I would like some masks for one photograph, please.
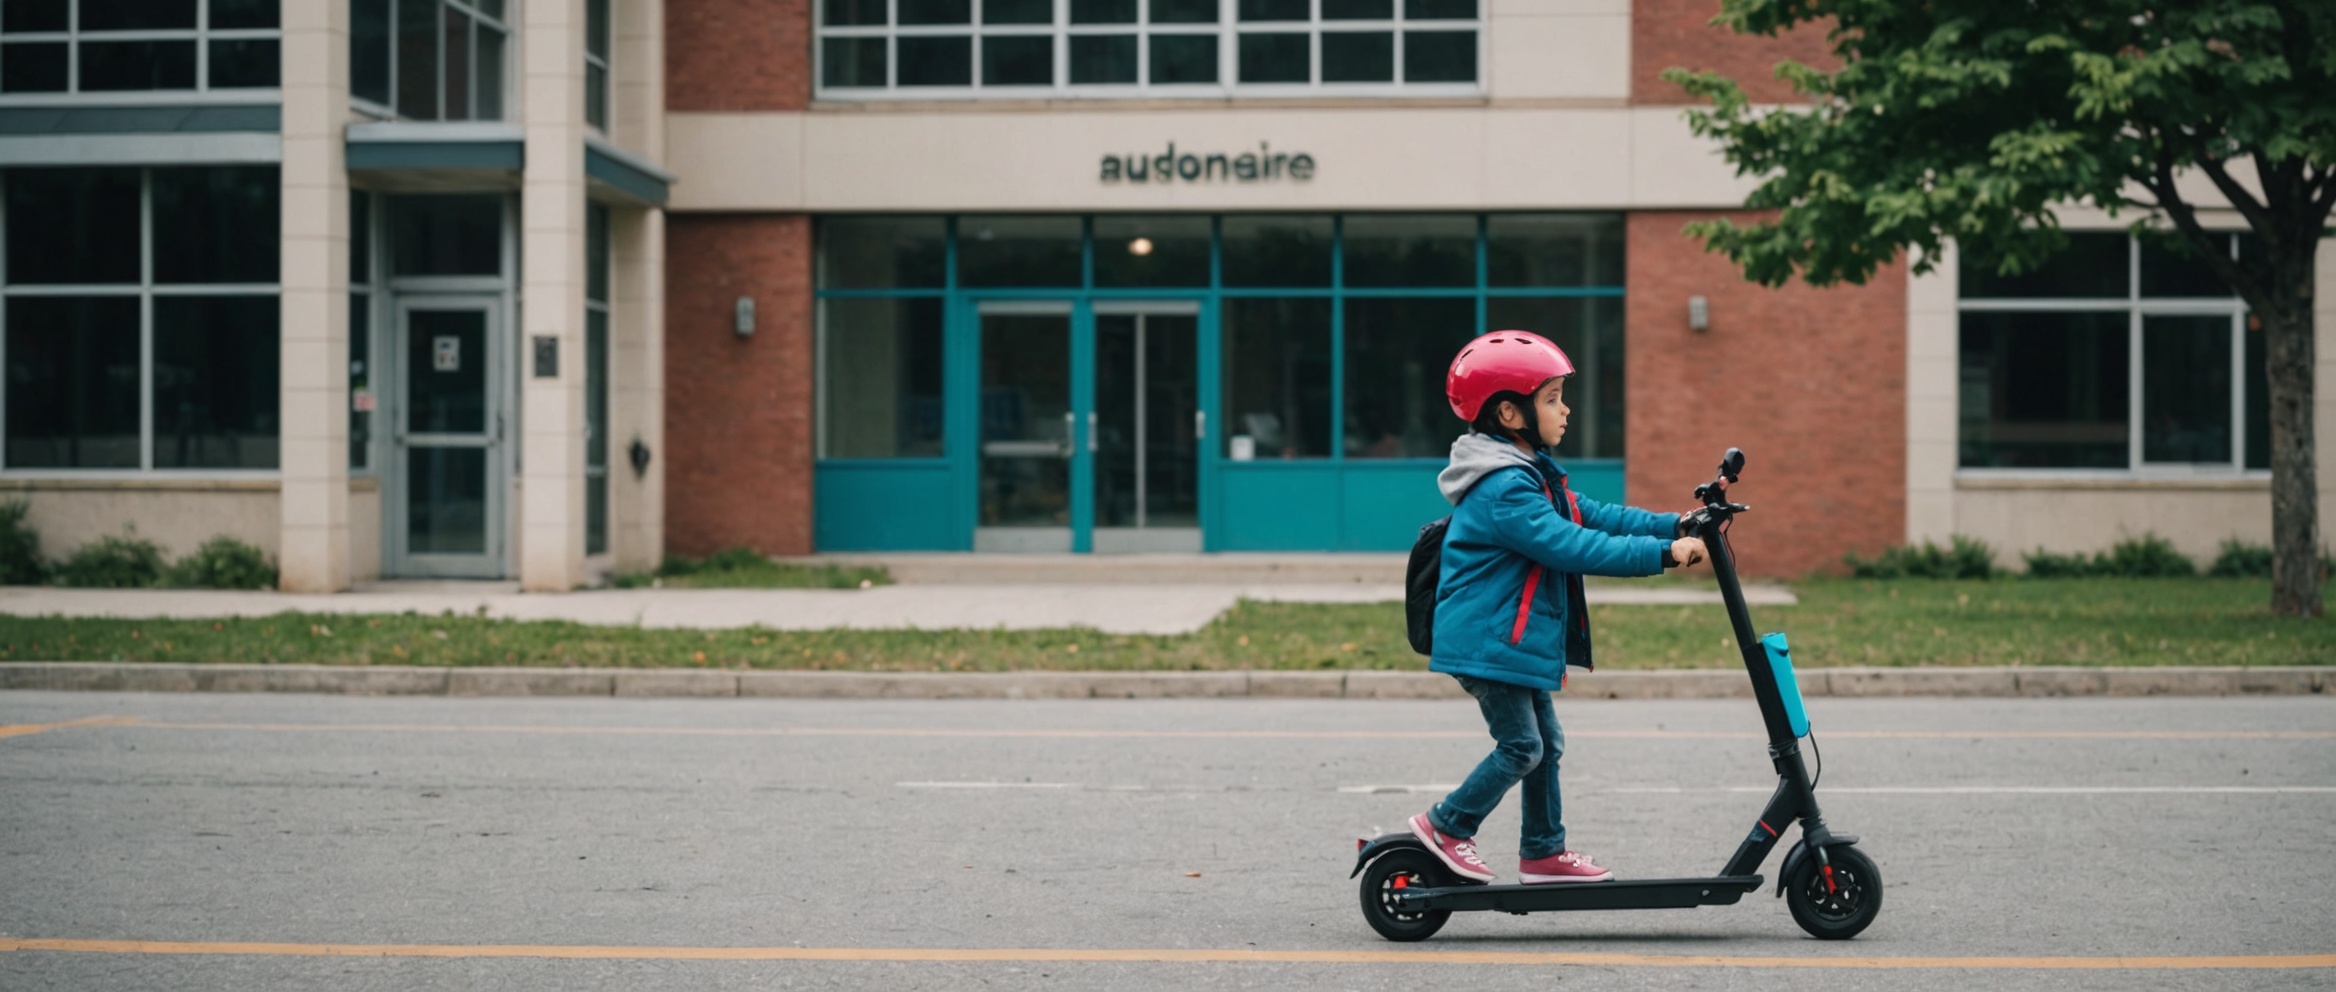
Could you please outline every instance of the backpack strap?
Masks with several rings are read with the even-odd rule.
[[[1530,618],[1530,605],[1542,580],[1546,568],[1538,563],[1534,563],[1528,573],[1519,602],[1511,636],[1511,644],[1521,643]],[[1582,518],[1570,487],[1563,487],[1567,497],[1567,503],[1572,521],[1579,525]],[[1543,479],[1541,489],[1554,505],[1557,499]]]

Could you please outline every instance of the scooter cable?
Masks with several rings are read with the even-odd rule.
[[[1814,792],[1821,781],[1823,766],[1821,751],[1812,730],[1807,736],[1814,759],[1815,769],[1810,786],[1810,792]]]

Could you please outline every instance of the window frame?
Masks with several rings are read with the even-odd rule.
[[[376,121],[413,121],[427,123],[514,123],[512,67],[518,58],[519,34],[509,16],[490,16],[472,0],[420,0],[436,5],[438,26],[432,37],[438,40],[439,64],[438,101],[441,116],[433,118],[409,118],[396,109],[400,68],[398,56],[399,34],[396,29],[398,5],[417,0],[388,0],[387,65],[387,105],[356,94],[355,81],[350,79],[350,107]],[[473,20],[468,50],[473,54],[471,115],[458,120],[443,116],[447,98],[444,82],[444,59],[445,11],[451,5]],[[504,43],[503,73],[498,81],[500,114],[491,120],[477,117],[477,92],[475,64],[479,31],[490,26],[502,32]],[[506,11],[518,1],[507,0]],[[345,4],[349,0],[330,0]]]
[[[1960,318],[1967,313],[2062,313],[2123,311],[2127,319],[2127,468],[2116,468],[1963,466],[1961,462],[1961,418],[1957,416],[1956,477],[1976,479],[2071,479],[2161,481],[2270,478],[2270,470],[2247,467],[2247,399],[2246,337],[2249,312],[2245,301],[2234,293],[2227,297],[2155,297],[2142,294],[2142,247],[2141,240],[2127,233],[2127,284],[2125,296],[2078,298],[1964,297],[1958,273],[1955,311],[1957,329],[1955,368],[1961,369]],[[2225,316],[2229,318],[2231,355],[2231,457],[2228,462],[2149,462],[2144,460],[2144,325],[2152,316]],[[2216,231],[2226,237],[2233,260],[2238,258],[2244,231]],[[1960,402],[1961,387],[1958,375],[1957,396]]]
[[[1046,24],[983,25],[980,0],[970,0],[969,20],[961,24],[901,26],[898,22],[899,0],[885,0],[886,24],[830,26],[825,23],[826,3],[813,0],[812,78],[814,100],[825,102],[869,102],[1064,99],[1189,99],[1392,98],[1443,99],[1485,96],[1490,0],[1478,0],[1474,18],[1406,20],[1402,0],[1394,0],[1390,18],[1381,20],[1325,20],[1321,15],[1322,0],[1308,0],[1309,19],[1301,21],[1240,21],[1238,0],[1217,0],[1218,20],[1210,24],[1173,23],[1155,26],[1150,20],[1150,0],[1136,0],[1137,20],[1128,23],[1074,24],[1069,21],[1069,0],[1053,0],[1053,20]],[[1475,80],[1471,82],[1404,83],[1403,38],[1416,24],[1419,30],[1471,31],[1475,39]],[[1246,31],[1261,32],[1305,30],[1310,53],[1307,83],[1243,83],[1238,80],[1239,37]],[[1388,82],[1323,82],[1321,48],[1326,26],[1331,33],[1386,32],[1394,37],[1392,77]],[[898,84],[898,39],[905,37],[959,37],[971,37],[968,85],[903,87]],[[991,36],[1043,36],[1052,38],[1052,84],[987,86],[980,82],[982,39]],[[1211,83],[1153,84],[1149,79],[1150,39],[1157,35],[1213,35],[1217,42],[1217,82]],[[1069,39],[1078,36],[1125,36],[1137,38],[1136,80],[1132,83],[1070,83]],[[826,42],[832,38],[884,38],[887,83],[882,87],[830,86],[825,82]]]
[[[67,0],[67,25],[64,31],[10,32],[0,35],[0,65],[5,63],[7,49],[17,43],[64,43],[66,47],[66,89],[58,91],[0,93],[0,107],[51,104],[62,102],[91,105],[236,104],[281,100],[282,32],[280,12],[278,28],[211,28],[208,2],[198,3],[195,27],[114,31],[84,31],[80,28],[82,0]],[[195,84],[192,88],[83,91],[81,85],[82,45],[89,42],[192,41],[195,46]],[[210,86],[211,42],[239,40],[277,40],[279,85],[270,87],[215,87]]]
[[[281,299],[281,283],[156,283],[154,276],[153,174],[156,168],[185,168],[178,166],[146,166],[138,167],[140,190],[139,248],[140,254],[139,279],[136,283],[16,284],[6,281],[6,185],[15,169],[0,170],[0,370],[7,367],[7,302],[18,297],[133,297],[139,300],[139,465],[135,467],[18,468],[7,466],[7,381],[0,374],[0,477],[26,479],[276,479],[281,475],[281,448],[277,468],[155,468],[155,303],[156,298],[247,296]],[[277,402],[280,426],[282,406],[280,386]],[[277,329],[280,350],[282,329]]]

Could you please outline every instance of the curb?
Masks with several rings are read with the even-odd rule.
[[[593,668],[464,668],[73,662],[0,662],[0,690],[291,693],[386,695],[495,696],[733,697],[847,699],[1326,698],[1371,699],[1464,698],[1451,677],[1423,671],[1327,671],[917,673]],[[2298,667],[2078,668],[1837,668],[1798,672],[1803,695],[1838,697],[1993,697],[2310,695],[2336,693],[2336,668]],[[1598,699],[1701,699],[1750,697],[1750,682],[1734,670],[1657,670],[1588,674],[1568,695]]]

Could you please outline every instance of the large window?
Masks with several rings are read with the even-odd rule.
[[[949,302],[970,293],[1141,298],[1204,296],[1217,302],[1219,404],[1209,415],[1228,461],[1442,458],[1461,429],[1443,397],[1443,373],[1460,345],[1487,329],[1520,328],[1550,336],[1569,352],[1580,371],[1567,393],[1574,415],[1558,454],[1579,460],[1623,458],[1624,363],[1621,218],[1613,214],[1243,215],[825,217],[818,227],[821,458],[934,458],[943,455],[944,321]]]
[[[1959,465],[1966,469],[2225,471],[2268,468],[2267,405],[2260,328],[2253,327],[2242,302],[2199,260],[2158,239],[2133,239],[2121,233],[2071,234],[2069,248],[2037,272],[2007,277],[1965,263],[1960,280]],[[2243,258],[2245,239],[2232,234],[2223,248]]]
[[[585,110],[587,122],[605,133],[609,130],[608,116],[610,100],[611,32],[612,0],[586,0]]]
[[[351,0],[351,86],[354,97],[377,112],[412,120],[503,120],[508,27],[505,17],[506,0]]]
[[[610,208],[600,203],[587,203],[587,261],[585,395],[586,554],[602,554],[608,550],[610,510],[609,480],[610,460],[610,289],[612,272]]]
[[[0,94],[34,94],[273,89],[280,83],[279,0],[9,0],[0,6]]]
[[[822,97],[845,99],[1055,95],[1082,96],[1472,94],[1478,91],[1481,35],[1479,0],[1046,0],[815,0],[819,16],[818,81]]]
[[[2,174],[6,263],[0,266],[0,319],[4,319],[5,373],[0,382],[5,421],[4,467],[14,470],[269,470],[278,466],[278,173],[271,167],[136,169],[19,169]]]

